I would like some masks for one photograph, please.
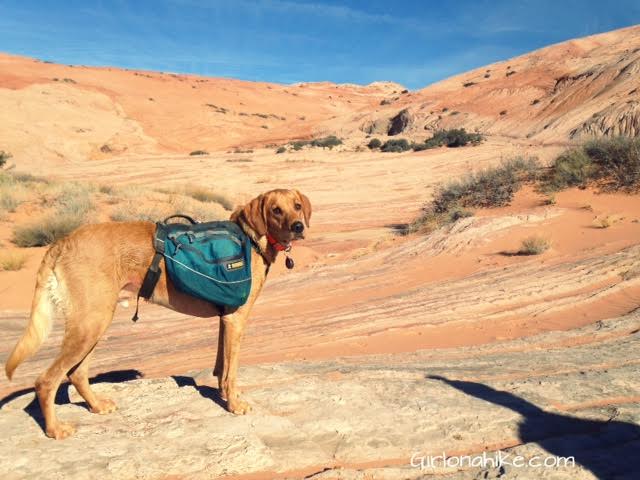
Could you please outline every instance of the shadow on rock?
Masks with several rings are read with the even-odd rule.
[[[199,385],[195,382],[194,378],[186,376],[171,376],[179,387],[191,387],[195,388],[202,397],[211,400],[226,410],[226,401],[222,398],[218,389],[209,386],[203,385]]]
[[[533,404],[509,392],[497,390],[483,384],[467,381],[452,380],[439,376],[427,376],[427,378],[441,381],[467,394],[491,403],[508,408],[520,414],[523,418],[519,425],[519,436],[523,443],[535,442],[552,455],[564,457],[574,457],[576,463],[589,470],[599,479],[626,478],[640,478],[640,465],[636,463],[640,450],[640,426],[630,423],[615,421],[611,419],[604,421],[587,419],[548,412]]]
[[[134,369],[128,370],[120,370],[102,373],[97,375],[89,380],[90,384],[103,383],[119,383],[142,378],[143,374],[139,371]],[[30,415],[33,419],[44,431],[45,427],[44,420],[36,395],[32,400],[23,410]],[[69,390],[70,382],[63,382],[56,393],[55,404],[60,405],[71,403],[69,395]],[[0,410],[7,404],[25,395],[31,394],[35,392],[35,388],[27,388],[11,393],[0,400]],[[83,401],[75,404],[88,408],[87,403]]]

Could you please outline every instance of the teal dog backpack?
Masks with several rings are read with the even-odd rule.
[[[138,297],[150,298],[161,274],[160,263],[164,257],[167,274],[173,284],[179,291],[214,304],[224,311],[224,307],[238,307],[245,304],[251,291],[251,256],[252,244],[248,237],[235,222],[227,221],[219,221],[200,223],[185,215],[174,215],[157,224],[154,240],[155,255],[142,284]],[[177,223],[166,223],[171,219],[177,217],[187,219],[191,224]],[[137,318],[137,308],[133,320]]]

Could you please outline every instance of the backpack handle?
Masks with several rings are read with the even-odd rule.
[[[176,218],[180,218],[188,220],[191,224],[197,224],[198,222],[191,217],[187,215],[181,214],[176,214],[168,217],[164,219],[162,223],[167,223],[169,219]]]

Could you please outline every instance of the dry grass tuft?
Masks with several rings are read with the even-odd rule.
[[[12,242],[19,247],[36,247],[45,246],[65,237],[84,223],[84,217],[75,215],[65,214],[53,214],[27,225],[16,227],[13,235]]]
[[[19,252],[5,252],[0,255],[0,271],[18,271],[22,269],[26,263],[27,258],[28,258],[26,254]]]
[[[532,236],[523,240],[520,249],[517,253],[519,255],[538,255],[544,252],[549,249],[550,245],[550,241],[549,240],[539,236]]]
[[[228,211],[230,211],[234,208],[234,204],[232,200],[223,194],[214,191],[206,187],[194,185],[187,185],[173,189],[157,190],[162,193],[186,196],[204,203],[214,203],[218,204]]]

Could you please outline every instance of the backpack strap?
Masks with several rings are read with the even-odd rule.
[[[180,218],[185,219],[194,225],[198,223],[198,222],[191,217],[187,215],[181,214],[174,214],[164,219],[162,223],[167,224],[170,219],[176,218]]]
[[[132,318],[132,322],[137,322],[138,318],[139,304],[140,297],[144,297],[148,301],[151,297],[159,280],[162,270],[160,267],[160,263],[163,258],[165,250],[164,244],[165,230],[164,222],[156,224],[156,232],[154,236],[154,248],[156,252],[146,273],[136,299],[136,309]]]

